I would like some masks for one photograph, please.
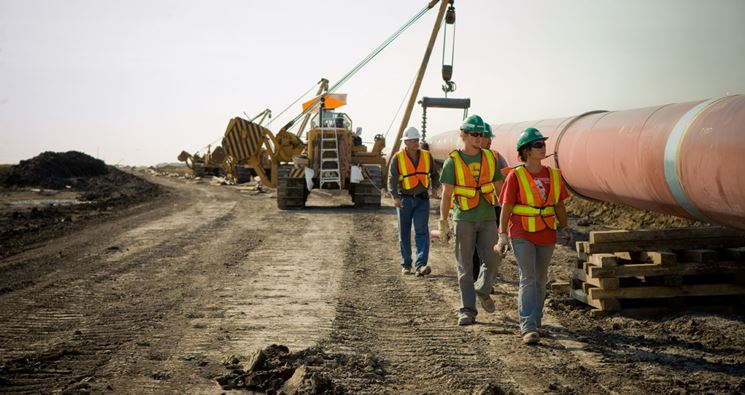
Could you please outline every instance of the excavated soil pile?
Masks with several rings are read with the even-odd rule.
[[[380,362],[376,358],[353,355],[329,354],[318,347],[314,347],[290,354],[288,347],[281,345],[273,345],[258,351],[248,358],[235,356],[231,356],[222,364],[232,371],[216,379],[224,390],[241,389],[265,392],[269,394],[280,393],[289,394],[345,394],[349,392],[339,383],[340,379],[350,379],[361,380],[371,385],[383,383],[385,373]]]
[[[24,245],[58,235],[86,219],[149,200],[163,192],[160,187],[141,178],[107,165],[102,161],[76,151],[69,151],[64,153],[46,152],[11,167],[0,176],[0,193],[3,205],[0,211],[0,258],[19,251]],[[67,198],[59,199],[64,194]],[[74,199],[69,198],[72,193]]]
[[[679,217],[638,209],[621,204],[584,199],[578,196],[574,196],[567,200],[567,211],[578,218],[577,224],[581,226],[597,226],[620,229],[633,229],[679,227],[691,227],[710,226],[710,224]]]
[[[70,151],[62,153],[51,152],[47,151],[31,159],[21,161],[17,166],[13,166],[5,176],[2,184],[7,187],[15,186],[19,187],[30,186],[53,189],[62,189],[67,187],[78,188],[84,188],[88,178],[107,174],[109,169],[104,162],[77,151]]]

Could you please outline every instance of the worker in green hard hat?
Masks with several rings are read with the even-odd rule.
[[[481,149],[491,149],[492,141],[495,136],[492,131],[490,123],[484,122],[485,131],[481,139]],[[473,260],[473,276],[474,280],[478,279],[483,264],[484,266],[484,261],[479,258],[478,251],[474,251]],[[497,159],[497,169],[504,169],[508,167],[508,165],[505,159],[498,151],[492,149],[492,151]],[[501,212],[501,206],[498,201],[495,206],[496,222],[498,226]],[[500,192],[502,185],[502,180],[494,183],[497,191]]]
[[[499,197],[502,207],[499,230],[499,239],[496,248],[503,256],[510,248],[514,251],[520,274],[518,298],[518,309],[522,340],[526,344],[537,344],[540,340],[539,330],[541,326],[549,265],[557,238],[557,231],[561,233],[565,242],[570,242],[571,236],[564,200],[569,196],[558,169],[545,166],[540,162],[547,157],[546,137],[537,129],[530,127],[521,132],[516,144],[519,158],[523,164],[512,169],[506,178]]]
[[[498,233],[494,208],[497,202],[497,190],[494,183],[502,181],[502,176],[497,167],[497,159],[491,150],[481,148],[481,141],[486,130],[485,122],[479,115],[471,115],[460,127],[464,148],[452,151],[444,162],[440,177],[440,181],[443,186],[440,210],[439,230],[441,234],[447,235],[449,230],[448,219],[452,203],[455,234],[455,249],[461,304],[458,325],[473,325],[477,314],[476,303],[477,297],[483,310],[491,313],[497,309],[490,295],[494,279],[501,256],[496,253],[493,248]],[[483,269],[478,279],[473,278],[473,259],[475,249],[484,262]]]

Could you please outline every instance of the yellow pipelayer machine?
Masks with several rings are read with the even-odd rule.
[[[336,110],[346,104],[346,94],[336,93],[337,89],[362,68],[418,19],[439,3],[438,13],[405,111],[389,158],[398,150],[403,131],[408,124],[438,32],[443,24],[454,26],[455,20],[454,0],[431,0],[421,10],[330,88],[326,79],[321,80],[315,97],[303,104],[303,112],[288,123],[275,135],[263,125],[241,118],[233,118],[229,123],[221,144],[225,152],[224,167],[229,177],[236,178],[234,173],[242,166],[248,166],[260,179],[263,184],[277,189],[277,204],[280,209],[304,208],[310,189],[348,190],[356,207],[380,207],[381,193],[388,165],[382,151],[385,146],[384,137],[379,134],[375,136],[373,146],[369,151],[360,138],[361,128],[354,129],[352,119],[346,114]],[[443,78],[448,85],[442,89],[447,93],[454,90],[451,65],[443,65]],[[296,133],[289,131],[302,117],[302,122]],[[310,122],[310,130],[304,132]]]
[[[361,142],[361,138],[353,130],[353,123],[347,114],[334,110],[346,104],[346,95],[324,93],[329,81],[321,80],[320,95],[303,104],[305,118],[297,133],[288,132],[289,124],[281,129],[275,136],[269,129],[242,118],[233,118],[229,123],[222,142],[226,155],[226,160],[230,165],[243,164],[252,169],[260,178],[264,185],[277,189],[277,204],[280,209],[303,208],[311,188],[348,190],[356,207],[379,207],[381,199],[382,173],[386,163],[383,157],[384,140],[381,135],[376,136],[374,146],[370,152]],[[309,120],[311,127],[305,135],[306,144],[300,139]]]

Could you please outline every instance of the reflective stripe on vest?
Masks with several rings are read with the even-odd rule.
[[[415,168],[411,160],[403,149],[397,155],[399,175],[398,179],[403,190],[411,190],[421,183],[425,188],[429,188],[430,182],[431,156],[429,152],[425,150],[421,150],[417,167]]]
[[[453,190],[453,199],[457,204],[461,211],[467,211],[477,206],[480,202],[482,196],[487,202],[493,206],[496,204],[497,198],[493,181],[496,169],[496,159],[491,151],[482,148],[480,172],[478,185],[470,170],[470,169],[461,156],[460,151],[456,150],[450,153],[450,157],[452,158],[455,171],[455,184]]]
[[[512,214],[521,216],[521,223],[524,230],[528,232],[538,232],[548,227],[556,231],[557,226],[554,205],[559,202],[561,182],[560,170],[549,167],[550,181],[549,192],[545,203],[542,197],[533,178],[525,168],[524,166],[519,166],[513,170],[516,174],[519,186],[519,203],[514,206],[512,210]]]

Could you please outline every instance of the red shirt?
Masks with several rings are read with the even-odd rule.
[[[556,232],[548,227],[541,231],[537,232],[528,232],[523,229],[520,217],[515,215],[511,215],[509,221],[509,236],[512,238],[522,238],[528,240],[537,245],[548,245],[555,244],[557,239]],[[507,176],[500,193],[499,200],[502,205],[508,204],[514,205],[519,203],[519,182],[516,174],[513,169]],[[543,166],[540,172],[536,173],[529,173],[534,180],[545,201],[548,194],[550,183],[550,176],[548,168]],[[562,202],[569,196],[563,182],[561,182],[559,201]]]

